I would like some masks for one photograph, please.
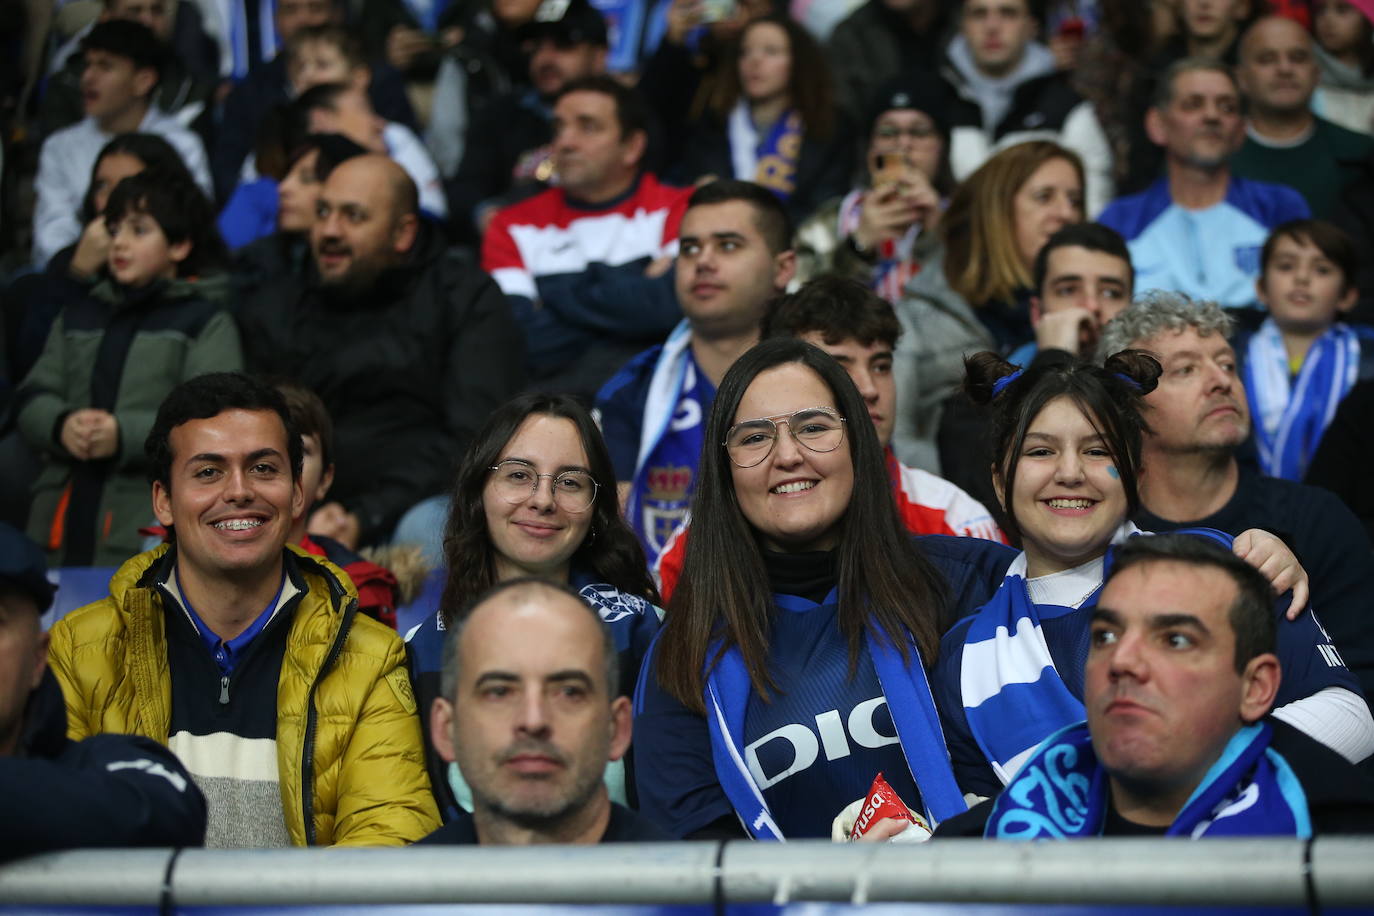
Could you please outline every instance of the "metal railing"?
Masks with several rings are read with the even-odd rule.
[[[1303,840],[1280,839],[1216,839],[1197,842],[1150,839],[1089,840],[1055,843],[995,843],[978,840],[948,840],[919,845],[837,845],[821,841],[786,843],[688,843],[525,848],[423,847],[404,849],[154,850],[74,851],[31,858],[0,867],[0,906],[253,906],[463,903],[600,904],[670,904],[915,901],[961,903],[1334,907],[1374,907],[1374,837]]]

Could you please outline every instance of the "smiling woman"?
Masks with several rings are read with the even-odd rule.
[[[615,477],[607,449],[591,416],[575,399],[560,395],[529,394],[516,398],[495,411],[477,435],[457,474],[444,541],[447,576],[439,610],[407,635],[415,691],[426,711],[438,694],[444,635],[472,601],[497,583],[521,577],[535,577],[571,586],[610,625],[620,657],[621,683],[612,689],[628,695],[659,623],[658,593],[650,577],[639,541],[621,517],[615,497]],[[433,784],[446,820],[461,806],[468,807],[467,788],[460,775],[439,757],[427,732],[426,749]],[[613,798],[624,802],[623,773],[617,766],[609,776]]]
[[[763,342],[738,359],[721,381],[705,433],[684,564],[657,648],[647,661],[636,694],[637,782],[642,813],[676,836],[750,835],[761,838],[830,836],[836,815],[865,793],[879,771],[911,808],[936,821],[964,809],[944,748],[924,670],[947,615],[976,605],[999,578],[1009,551],[993,542],[936,537],[916,546],[897,515],[879,442],[865,403],[844,369],[823,351],[799,339],[777,338]]]

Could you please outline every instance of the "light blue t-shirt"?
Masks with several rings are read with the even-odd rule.
[[[1271,229],[1287,221],[1311,216],[1307,203],[1297,191],[1282,185],[1231,177],[1224,201],[1203,210],[1188,210],[1173,203],[1166,178],[1162,179],[1143,192],[1113,201],[1101,214],[1098,221],[1120,233],[1127,241],[1136,275],[1136,292],[1158,289],[1181,291],[1196,299],[1214,300],[1224,307],[1241,307],[1255,304],[1255,281],[1259,273],[1260,251]]]

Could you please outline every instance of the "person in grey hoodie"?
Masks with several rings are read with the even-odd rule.
[[[1027,0],[967,0],[963,5],[958,32],[948,45],[940,73],[955,98],[951,117],[950,162],[955,179],[962,181],[1000,149],[1031,139],[1052,140],[1076,152],[1083,161],[1087,178],[1087,212],[1091,218],[1114,197],[1112,151],[1094,108],[1071,87],[1070,74],[1056,71],[1052,52],[1033,39],[1038,25]]]

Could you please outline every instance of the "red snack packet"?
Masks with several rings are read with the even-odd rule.
[[[913,814],[886,781],[880,771],[875,778],[870,788],[863,807],[856,819],[850,835],[851,841],[864,835],[874,824],[885,818],[897,818],[906,820],[912,823],[923,823],[922,819]]]

